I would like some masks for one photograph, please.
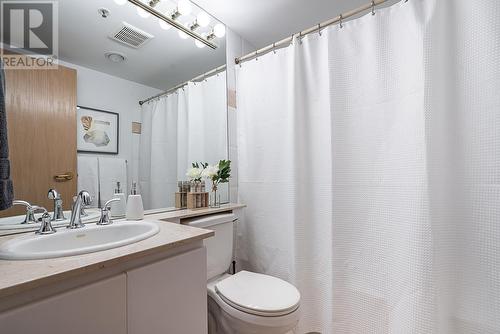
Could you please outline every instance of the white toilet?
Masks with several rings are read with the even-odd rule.
[[[208,229],[215,231],[215,236],[204,241],[207,251],[207,281],[209,334],[283,334],[291,332],[299,320],[299,313],[300,293],[293,285],[275,277],[246,271],[241,271],[234,275],[230,275],[226,273],[232,262],[233,244],[233,222],[236,217],[232,214],[221,214],[193,219],[187,222],[190,226]]]

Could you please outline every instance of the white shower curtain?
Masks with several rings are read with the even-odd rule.
[[[174,207],[174,194],[177,190],[177,181],[186,179],[186,172],[193,162],[201,161],[213,164],[227,157],[227,148],[226,75],[224,71],[201,82],[189,82],[188,85],[172,94],[151,101],[142,106],[142,129],[139,152],[139,180],[144,203],[146,209]],[[221,191],[227,193],[227,189],[221,186]],[[220,198],[225,198],[223,193]]]
[[[239,157],[239,200],[248,205],[239,232],[239,260],[249,269],[278,276],[295,283],[302,295],[299,333],[438,333],[500,333],[500,110],[500,2],[495,0],[463,1],[410,0],[345,23],[342,29],[337,26],[324,29],[321,34],[310,35],[286,48],[243,64],[237,73]]]

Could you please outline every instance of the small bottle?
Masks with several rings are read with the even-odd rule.
[[[133,182],[131,193],[128,197],[126,212],[126,220],[142,220],[144,217],[144,209],[141,195],[137,193],[137,186],[136,182]]]
[[[126,207],[126,198],[124,193],[121,188],[121,184],[120,182],[116,182],[116,187],[114,193],[114,198],[117,198],[121,200],[112,204],[111,207],[111,216],[114,217],[120,217],[125,215]]]

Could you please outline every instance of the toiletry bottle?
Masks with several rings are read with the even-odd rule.
[[[140,194],[137,194],[137,186],[136,182],[133,182],[131,193],[128,198],[126,209],[126,220],[142,220],[144,217],[144,210],[143,206],[142,197]]]
[[[124,193],[121,188],[121,184],[120,182],[116,182],[116,187],[114,193],[114,198],[117,198],[121,200],[118,202],[116,202],[111,205],[111,216],[114,217],[120,217],[125,215],[126,205],[126,198]]]

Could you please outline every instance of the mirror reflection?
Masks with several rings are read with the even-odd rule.
[[[84,223],[98,221],[103,207],[113,217],[141,215],[140,209],[161,211],[203,207],[229,202],[228,179],[223,177],[229,170],[227,137],[226,62],[225,25],[188,0],[112,1],[58,1],[58,35],[55,39],[57,61],[53,66],[29,68],[6,62],[8,55],[29,59],[29,54],[12,43],[1,42],[4,56],[5,97],[13,195],[16,200],[14,207],[0,212],[0,234],[37,230],[45,208],[51,218],[53,227],[68,225],[79,219]],[[82,190],[88,192],[91,202],[83,201]],[[75,203],[80,207],[76,216],[70,211]]]

